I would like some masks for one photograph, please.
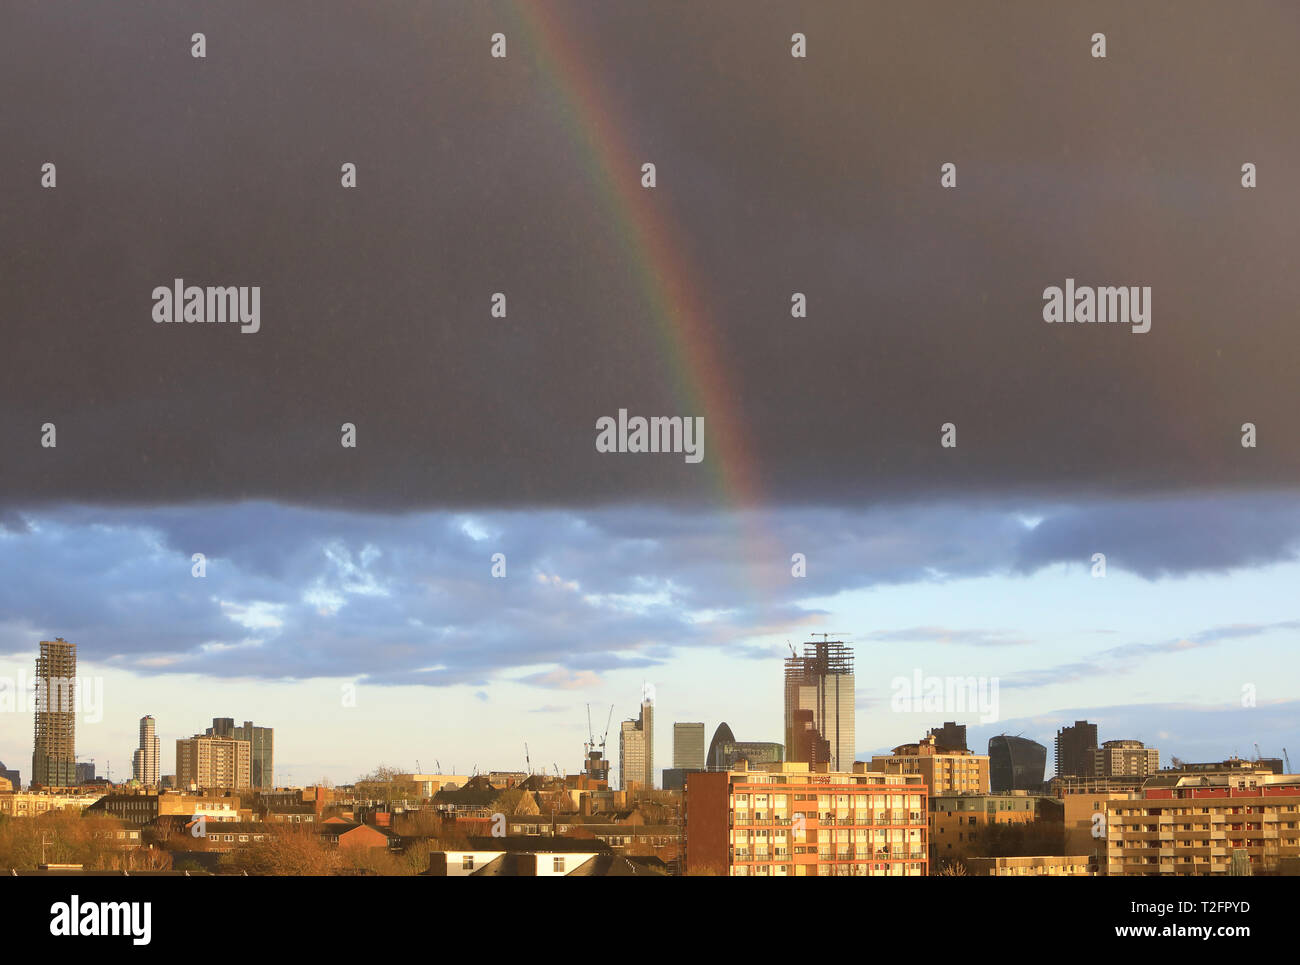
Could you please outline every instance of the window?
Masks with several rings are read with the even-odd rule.
[[[461,869],[465,871],[474,870],[474,859],[473,855],[463,855],[462,858]]]
[[[559,873],[563,873],[565,869],[565,858],[562,856],[553,856],[553,872]]]

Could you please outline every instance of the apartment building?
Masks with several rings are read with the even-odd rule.
[[[1257,774],[1246,775],[1176,776],[1151,778],[1134,799],[1106,801],[1106,873],[1112,875],[1228,875],[1235,851],[1254,873],[1276,872],[1284,860],[1300,858],[1300,775]]]
[[[1105,779],[1144,778],[1155,774],[1159,769],[1159,749],[1146,747],[1141,740],[1114,740],[1106,742],[1093,752],[1093,773],[1096,777]]]
[[[251,787],[251,747],[248,741],[216,736],[196,735],[192,738],[176,740],[176,785],[181,789],[212,789],[219,788],[246,789]]]
[[[874,755],[869,769],[894,775],[921,775],[931,795],[954,793],[988,794],[990,790],[989,756],[944,749],[938,745],[934,736],[929,736],[919,742],[895,747],[890,755]]]
[[[684,809],[686,873],[738,876],[870,876],[927,874],[928,803],[926,786],[920,775],[889,775],[871,770],[859,761],[850,772],[828,770],[828,766],[786,761],[752,770],[743,766],[727,772],[700,772],[687,774]]]

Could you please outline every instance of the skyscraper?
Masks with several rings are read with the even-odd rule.
[[[1074,725],[1064,727],[1058,731],[1055,741],[1055,758],[1056,776],[1061,777],[1069,776],[1090,777],[1094,774],[1094,751],[1098,749],[1097,736],[1097,725],[1084,721],[1076,721]]]
[[[273,728],[254,726],[251,721],[245,721],[242,727],[233,728],[234,739],[249,741],[251,753],[251,784],[253,788],[264,789],[274,789],[273,766]]]
[[[77,647],[60,637],[53,641],[41,641],[39,655],[36,662],[36,703],[32,783],[47,786],[70,786],[76,784],[75,739],[75,686]]]
[[[701,722],[675,722],[673,734],[673,769],[703,770],[705,766],[705,724]]]
[[[803,656],[793,655],[785,659],[785,702],[784,727],[787,760],[799,760],[790,755],[798,752],[805,758],[812,754],[810,749],[819,748],[815,756],[825,753],[831,772],[851,771],[855,758],[855,691],[852,648],[842,642],[824,639],[805,643]],[[806,716],[799,711],[811,711],[811,722]]]
[[[653,723],[654,707],[650,687],[645,687],[638,720],[629,719],[622,722],[620,730],[620,789],[629,790],[635,784],[646,790],[654,789],[653,736]]]
[[[990,784],[992,793],[1004,793],[1015,790],[1040,792],[1044,779],[1046,756],[1046,747],[1034,741],[1019,736],[999,735],[989,739],[988,748]]]
[[[160,774],[160,742],[155,733],[155,719],[151,716],[147,715],[139,721],[139,745],[133,756],[133,777],[140,784],[151,787],[159,784]]]

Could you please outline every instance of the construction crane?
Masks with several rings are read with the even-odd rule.
[[[556,778],[560,778],[562,776],[557,762],[553,762],[553,766]]]
[[[606,742],[612,719],[612,713],[614,708],[614,704],[611,704],[608,716],[607,717],[607,723],[604,734],[602,736],[600,743],[600,749],[603,755],[606,746]]]
[[[530,775],[532,774],[529,754],[528,746],[526,742],[525,744],[526,773]]]
[[[1289,760],[1289,756],[1285,747],[1284,746],[1283,752],[1286,770],[1286,773],[1289,774],[1293,773],[1291,765]]]
[[[1254,742],[1255,754],[1255,760],[1258,761],[1261,759],[1262,755],[1258,742]]]

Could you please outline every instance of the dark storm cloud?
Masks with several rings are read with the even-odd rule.
[[[585,122],[519,17],[524,7],[573,44],[619,129],[591,128],[659,166],[660,186],[647,199],[673,228],[665,242],[691,266],[763,492],[775,502],[857,503],[903,496],[1029,493],[1038,499],[1094,493],[1300,484],[1294,234],[1300,130],[1294,123],[1300,17],[1291,3],[1043,5],[658,3],[133,3],[9,4],[0,48],[0,116],[0,318],[6,330],[0,365],[0,502],[21,506],[60,501],[157,503],[251,498],[396,510],[453,505],[561,505],[714,499],[708,465],[725,447],[718,410],[686,411],[662,324],[637,281],[647,266],[576,132]],[[707,464],[594,452],[594,422],[624,406],[635,413],[704,415]],[[1065,280],[1153,287],[1152,331],[1044,324],[1040,293]],[[150,291],[178,276],[193,284],[262,286],[262,331],[152,323]],[[1068,520],[1030,546],[1026,567],[1074,544]],[[499,29],[511,38],[507,61],[488,58],[488,37]],[[790,292],[808,293],[809,318],[789,317]],[[1108,59],[1087,56],[1093,31],[1108,32]],[[508,293],[509,319],[489,318],[489,296]],[[958,164],[958,188],[938,188],[939,164]],[[809,59],[788,56],[792,31],[808,34]],[[939,425],[957,422],[959,448],[939,448]],[[341,162],[358,164],[359,188],[339,188]],[[1238,186],[1243,161],[1259,164],[1259,188]],[[359,449],[339,447],[340,423],[358,425]],[[38,187],[43,162],[58,164],[58,188]],[[57,449],[38,447],[40,425],[57,423]],[[1237,442],[1245,421],[1259,425],[1258,450]],[[190,58],[190,34],[202,30],[209,56]]]
[[[1148,579],[1192,569],[1209,571],[1261,565],[1296,556],[1300,521],[1300,505],[1293,495],[1261,494],[1245,499],[1231,499],[1203,497],[1172,501],[1148,500],[1114,500],[1085,506],[1060,508],[1036,526],[1020,545],[1016,567],[1028,573],[1062,559],[1090,559],[1093,553],[1104,553],[1108,567],[1117,564]]]
[[[474,513],[373,514],[285,507],[260,503],[155,509],[66,507],[29,513],[0,542],[0,653],[27,653],[43,634],[77,640],[86,659],[128,667],[140,673],[199,672],[213,676],[288,679],[365,676],[372,684],[479,685],[508,677],[551,691],[587,687],[608,672],[665,665],[684,649],[722,647],[733,658],[775,659],[785,652],[762,639],[796,637],[823,626],[819,601],[855,589],[1023,574],[1027,567],[1070,566],[1086,581],[1090,559],[1066,543],[1052,555],[1037,535],[1064,518],[1076,529],[1091,513],[1105,522],[1118,512],[1114,500],[1092,506],[904,506],[863,510],[806,507],[767,512],[754,519],[773,558],[756,560],[750,530],[728,514],[650,507]],[[1221,500],[1218,527],[1206,546],[1169,536],[1195,530],[1205,511],[1196,499],[1146,505],[1145,518],[1160,519],[1161,528],[1142,530],[1142,540],[1175,546],[1156,569],[1167,577],[1224,570],[1224,533],[1252,539],[1258,496]],[[1123,643],[1088,660],[1019,673],[1007,685],[1029,687],[1115,672],[1149,656],[1297,626],[1241,624],[1215,627],[1185,641]],[[934,626],[841,628],[866,645],[938,641],[962,648],[1009,647],[1022,642],[1014,630]],[[1252,565],[1295,560],[1300,538],[1300,515],[1277,512],[1272,557],[1249,556]],[[808,578],[790,577],[789,555],[808,550]],[[491,578],[491,556],[506,556],[507,578]],[[206,577],[192,577],[193,554],[206,556]],[[1112,569],[1125,571],[1125,546],[1116,543]]]

